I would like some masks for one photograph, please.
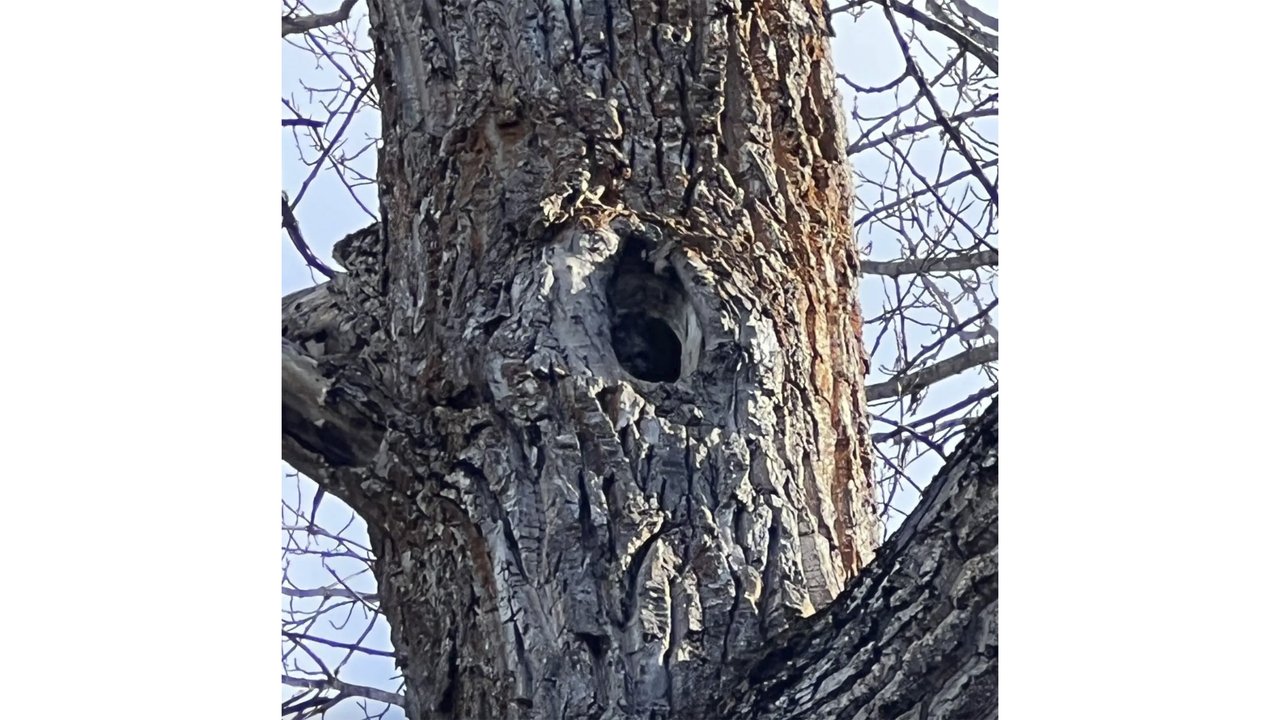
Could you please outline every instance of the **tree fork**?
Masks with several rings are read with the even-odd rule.
[[[846,592],[822,612],[801,622],[743,671],[742,680],[722,701],[715,716],[721,720],[919,717],[976,720],[995,719],[997,710],[997,594],[998,400],[993,400],[933,479],[915,510]]]

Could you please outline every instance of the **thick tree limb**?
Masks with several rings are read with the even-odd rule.
[[[282,16],[282,38],[294,34],[303,33],[312,30],[335,25],[347,20],[357,0],[344,0],[336,11],[307,16],[296,17]]]
[[[369,410],[377,406],[361,402],[364,398],[352,384],[331,376],[321,364],[306,354],[297,343],[284,339],[282,343],[283,455],[285,461],[313,479],[334,468],[355,468],[370,466],[387,427]]]
[[[994,361],[998,358],[998,343],[994,342],[989,344],[975,347],[917,371],[896,376],[886,381],[869,386],[866,391],[868,402],[873,402],[907,394],[914,391],[982,364]]]
[[[998,264],[998,251],[987,250],[969,254],[924,258],[914,258],[892,261],[881,261],[863,260],[860,265],[862,274],[895,277],[911,274],[934,272],[947,272],[976,269],[982,267],[994,266]]]
[[[998,404],[994,400],[930,485],[918,507],[880,550],[876,559],[831,606],[799,625],[750,666],[739,685],[727,693],[716,716],[725,720],[765,717],[774,720],[925,717],[937,720],[983,720],[996,717],[997,657],[997,560]]]
[[[319,483],[334,472],[370,467],[388,428],[385,412],[389,405],[345,350],[356,342],[347,326],[352,322],[344,310],[334,283],[347,281],[343,278],[283,297],[282,378],[282,456],[285,461]]]

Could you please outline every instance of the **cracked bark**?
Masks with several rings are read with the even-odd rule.
[[[333,255],[348,272],[283,300],[283,457],[366,518],[378,558],[375,569],[405,686],[409,718],[702,718],[720,693],[740,682],[738,668],[800,619],[826,607],[873,557],[880,531],[875,512],[856,287],[858,269],[848,209],[852,198],[821,2],[695,0],[459,3],[369,0],[383,126],[378,172],[382,222],[340,241]]]

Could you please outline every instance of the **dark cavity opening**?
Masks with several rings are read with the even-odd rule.
[[[680,379],[682,345],[674,331],[663,321],[658,318],[630,314],[620,317],[614,326],[612,336],[613,345],[618,361],[627,372],[639,379],[651,382],[671,382]]]
[[[639,380],[650,382],[673,382],[689,375],[697,365],[702,345],[701,331],[691,304],[679,280],[669,271],[658,273],[652,263],[645,259],[642,248],[645,241],[636,237],[627,241],[619,256],[610,290],[610,300],[612,307],[612,327],[611,340],[616,357],[623,370]]]

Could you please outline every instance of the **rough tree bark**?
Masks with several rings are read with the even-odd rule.
[[[875,718],[993,720],[997,715],[997,546],[998,406],[994,400],[929,486],[917,508],[846,592],[819,614],[798,623],[743,670],[737,686],[729,689],[714,715],[721,720],[819,720],[829,718],[868,720]]]
[[[689,718],[734,710],[722,697],[756,698],[786,683],[784,673],[757,694],[738,692],[744,664],[834,599],[873,557],[878,534],[870,459],[844,131],[832,81],[824,6],[816,0],[498,0],[471,2],[369,0],[384,136],[378,164],[382,222],[339,242],[334,256],[348,272],[283,300],[283,457],[366,518],[378,557],[375,572],[405,683],[409,718]],[[884,582],[849,601],[819,618],[847,618],[879,603]],[[854,618],[839,621],[876,647],[897,648]]]

